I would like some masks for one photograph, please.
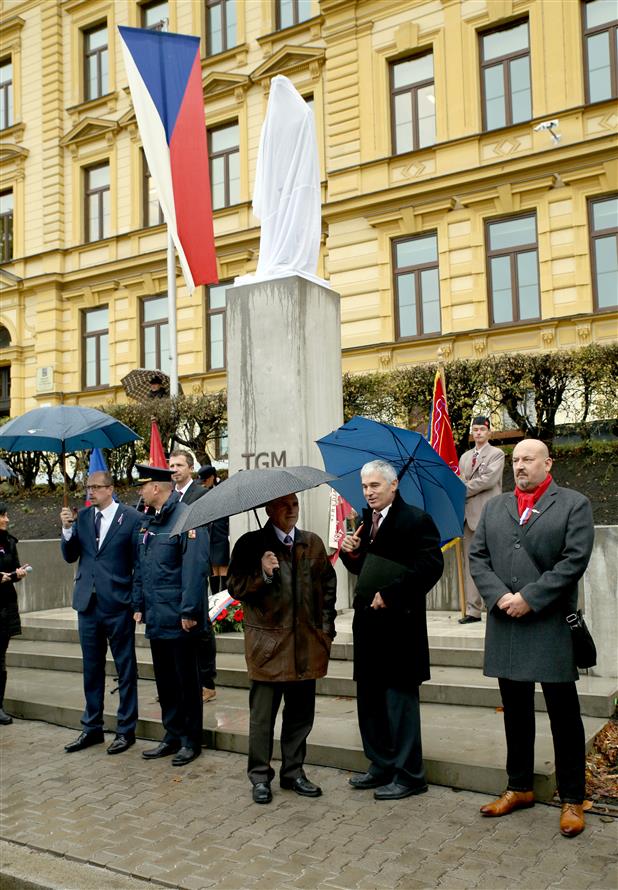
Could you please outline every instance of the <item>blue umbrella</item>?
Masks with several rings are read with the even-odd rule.
[[[14,478],[16,475],[12,469],[2,460],[0,458],[0,479],[7,479]]]
[[[66,452],[79,451],[95,448],[112,448],[140,438],[134,431],[118,420],[96,409],[62,405],[45,408],[36,408],[0,427],[0,448],[10,452],[19,451],[36,451],[51,452],[62,455],[62,464],[65,483],[65,502],[67,498],[67,480],[64,456]]]
[[[364,464],[380,458],[393,465],[398,474],[400,495],[407,503],[421,508],[431,516],[437,527],[443,542],[462,535],[466,494],[465,485],[419,433],[395,427],[356,415],[349,421],[330,434],[317,441],[327,471],[339,477],[330,483],[359,513],[367,506],[362,490],[360,470]]]

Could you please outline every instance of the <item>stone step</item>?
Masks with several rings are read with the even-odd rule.
[[[432,679],[421,686],[421,702],[474,707],[497,708],[501,703],[497,680],[483,676],[479,668],[471,667],[431,665]],[[31,668],[52,671],[83,672],[80,644],[43,641],[13,638],[7,653],[7,664],[11,667]],[[582,676],[578,684],[578,689],[582,714],[595,717],[607,717],[613,714],[617,685],[615,680],[586,676]],[[352,677],[352,662],[345,660],[331,660],[327,677],[317,682],[318,695],[356,697],[356,687]],[[250,682],[247,675],[244,655],[235,652],[217,651],[217,687],[248,688]],[[150,648],[138,647],[137,652],[139,676],[143,679],[154,679]],[[536,709],[541,712],[546,710],[544,698],[538,686],[535,701]],[[114,676],[115,670],[111,655],[108,650],[107,676]]]
[[[428,782],[492,794],[502,792],[505,782],[505,747],[502,715],[493,709],[431,703],[421,705],[424,755]],[[9,670],[6,709],[17,718],[37,719],[79,730],[83,703],[81,677],[77,673],[13,667]],[[367,767],[357,727],[355,700],[349,697],[321,695],[317,698],[315,726],[308,740],[307,763],[363,772]],[[218,687],[216,700],[204,706],[204,743],[206,747],[241,753],[247,753],[248,731],[248,697],[245,689]],[[537,732],[535,770],[535,789],[539,800],[551,800],[555,786],[552,743],[547,715],[541,713],[537,720]],[[147,740],[161,740],[163,736],[159,706],[155,699],[155,683],[140,679],[138,737]],[[110,695],[114,683],[107,681],[105,720],[107,731],[115,730],[116,695]],[[588,746],[605,722],[603,718],[585,717],[584,722]],[[103,747],[97,746],[73,757],[94,757],[105,756]],[[137,756],[146,745],[139,744],[124,756]],[[277,743],[274,757],[280,756]],[[276,733],[279,738],[280,725],[278,721]],[[74,734],[67,732],[67,742]]]

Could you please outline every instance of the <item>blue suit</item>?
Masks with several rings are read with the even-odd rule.
[[[81,721],[85,732],[102,731],[105,685],[105,664],[108,642],[110,647],[118,675],[119,699],[116,733],[130,737],[134,736],[138,710],[137,695],[137,669],[134,638],[135,626],[132,615],[131,602],[132,579],[135,556],[134,535],[142,517],[134,508],[119,504],[110,526],[99,548],[96,541],[94,523],[95,507],[81,509],[71,531],[70,540],[61,539],[62,555],[67,563],[79,562],[73,594],[73,607],[78,613],[78,628],[83,657],[83,677],[86,705]]]

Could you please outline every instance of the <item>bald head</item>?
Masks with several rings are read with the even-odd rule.
[[[521,491],[531,492],[544,482],[551,469],[552,461],[545,443],[536,439],[526,439],[517,444],[513,452],[513,469],[516,485]]]

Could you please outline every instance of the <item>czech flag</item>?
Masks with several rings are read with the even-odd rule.
[[[205,125],[198,37],[121,26],[119,29],[131,95],[145,154],[168,228],[177,250],[187,287],[192,294],[196,285],[218,283],[217,277],[206,132]]]

